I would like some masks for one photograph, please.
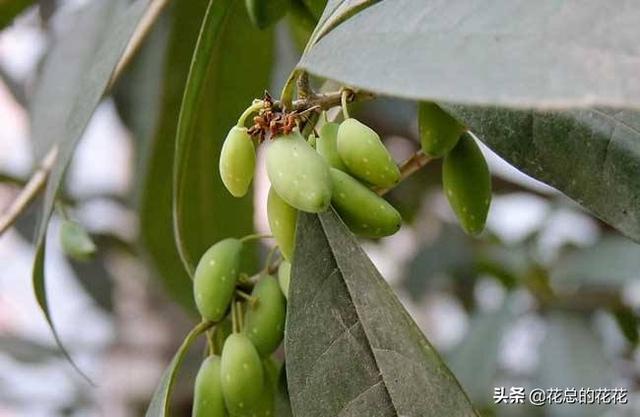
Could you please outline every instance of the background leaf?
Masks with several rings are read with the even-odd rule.
[[[183,120],[186,131],[182,131],[180,147],[175,148],[178,117],[200,25],[209,2],[204,0],[175,3],[173,27],[167,58],[167,66],[160,122],[151,146],[140,209],[142,238],[170,295],[183,305],[193,308],[191,283],[180,260],[173,237],[172,218],[172,171],[175,151],[180,152],[183,187],[180,194],[178,221],[183,232],[182,239],[188,252],[196,259],[214,242],[224,237],[245,235],[253,230],[253,212],[250,197],[235,199],[224,188],[217,172],[218,157],[224,137],[239,115],[255,97],[260,97],[269,83],[273,49],[271,32],[254,29],[250,24],[242,2],[216,2],[212,10],[217,24],[207,28],[204,34],[209,47],[198,52],[193,66],[199,77],[196,84],[189,86],[185,98],[190,104],[184,109]],[[252,247],[244,255],[245,268],[255,263],[256,255]]]
[[[61,185],[65,171],[75,148],[88,122],[109,84],[112,74],[141,19],[154,2],[150,0],[137,0],[132,3],[126,0],[96,3],[86,10],[87,14],[79,17],[78,24],[54,48],[47,60],[33,100],[31,127],[37,157],[41,157],[55,145],[58,149],[58,156],[47,183],[42,212],[37,228],[36,252],[33,270],[33,282],[35,295],[58,344],[62,345],[51,318],[46,294],[44,266],[47,228],[57,194]]]
[[[601,341],[596,337],[587,320],[580,316],[567,313],[553,313],[549,319],[547,334],[540,348],[540,359],[538,380],[535,387],[543,388],[564,387],[587,388],[611,387],[614,381],[611,366],[605,358]],[[548,407],[546,415],[550,417],[590,417],[600,416],[607,407],[595,404],[570,405],[566,404],[557,404]]]
[[[342,23],[325,36],[308,51],[299,65],[317,75],[384,94],[412,99],[433,99],[456,103],[543,107],[606,105],[640,107],[640,81],[637,76],[640,68],[638,43],[640,10],[631,2],[617,3],[615,7],[597,0],[558,2],[554,0],[529,1],[525,0],[502,0],[483,5],[463,0],[439,0],[427,2],[420,0],[379,1]],[[367,2],[363,1],[336,0],[329,2],[325,15],[333,4]]]
[[[470,319],[469,330],[464,338],[448,357],[448,363],[456,376],[462,384],[472,401],[479,404],[487,403],[490,396],[492,384],[498,369],[498,357],[500,345],[506,328],[515,318],[513,311],[511,298],[507,298],[501,307],[493,311],[483,312],[478,312]]]
[[[331,210],[321,215],[300,214],[297,229],[297,244],[289,299],[285,347],[288,384],[294,415],[303,415],[308,417],[333,415],[348,416],[396,416],[419,415],[424,417],[450,415],[461,416],[476,416],[471,405],[457,382],[419,330],[348,230]]]
[[[637,244],[619,236],[607,236],[592,246],[584,249],[579,249],[564,258],[552,269],[551,274],[553,284],[559,287],[567,287],[588,286],[604,288],[619,289],[632,281],[640,279],[640,248]]]

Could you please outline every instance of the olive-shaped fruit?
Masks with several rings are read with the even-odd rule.
[[[302,211],[315,213],[324,211],[328,208],[331,198],[331,182],[327,163],[304,139],[297,131],[288,135],[276,137],[269,145],[266,152],[266,163],[267,173],[273,187],[279,196],[290,205]]]
[[[212,321],[218,321],[223,318],[233,296],[239,272],[240,262],[240,255],[242,248],[242,243],[239,239],[229,238],[216,243],[203,254],[196,268],[193,285],[196,305],[202,317]]]
[[[92,239],[82,225],[73,221],[68,220],[64,220],[61,225],[59,234],[60,238],[60,242],[63,250],[66,255],[78,261],[88,261],[96,254],[96,247]]]
[[[221,358],[213,355],[206,358],[203,362],[196,376],[194,394],[192,413],[192,417],[226,417],[226,412],[221,383]]]
[[[245,0],[245,3],[250,20],[258,29],[265,29],[272,25],[285,15],[290,5],[290,0]]]
[[[463,229],[469,234],[474,235],[479,233],[483,230],[491,201],[491,176],[486,162],[478,146],[470,135],[464,134],[455,147],[444,158],[442,174],[443,186],[450,205],[458,218]]]
[[[433,102],[423,102],[419,103],[418,116],[421,147],[423,152],[434,157],[441,157],[453,149],[462,134],[466,130],[464,126]]]
[[[350,173],[356,177],[371,184],[382,187],[389,187],[397,183],[400,179],[400,171],[376,132],[354,118],[348,118],[340,124],[337,135],[337,148],[339,156]]]
[[[288,299],[288,295],[290,282],[291,266],[290,262],[283,260],[280,264],[278,270],[278,281],[282,292],[284,296]]]
[[[256,349],[247,336],[241,333],[234,333],[228,337],[224,345],[221,357],[221,368],[222,388],[226,405],[231,415],[243,414],[255,409],[258,403],[264,387],[264,372],[262,362]]]
[[[292,259],[294,250],[295,236],[297,216],[297,210],[282,199],[275,191],[272,186],[268,192],[267,207],[267,214],[268,220],[273,237],[278,245],[283,256],[287,259]]]
[[[337,146],[337,135],[340,124],[332,122],[327,122],[321,127],[316,144],[316,151],[321,154],[329,164],[331,167],[346,171],[347,168],[338,153]]]
[[[245,315],[244,330],[260,355],[265,357],[271,354],[279,345],[283,337],[286,312],[285,299],[281,291],[278,281],[275,277],[269,275],[262,278],[255,286],[251,294],[254,300],[248,307]]]
[[[397,210],[389,203],[370,189],[346,173],[332,167],[331,172],[334,187],[332,201],[334,207],[347,226],[356,234],[374,238],[388,236],[398,231],[401,225],[402,219]]]
[[[253,178],[256,158],[255,147],[247,129],[243,127],[234,126],[229,132],[222,146],[219,163],[219,169],[222,181],[229,192],[236,197],[241,197],[246,194]]]

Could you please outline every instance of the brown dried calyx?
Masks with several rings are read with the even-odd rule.
[[[304,115],[304,111],[295,110],[290,112],[285,111],[274,105],[273,99],[266,90],[263,100],[263,106],[259,111],[257,115],[253,117],[254,124],[249,128],[248,132],[252,137],[256,137],[260,143],[268,139],[272,139],[281,135],[286,135],[292,132],[298,126],[301,119]]]

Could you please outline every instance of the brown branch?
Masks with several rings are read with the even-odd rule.
[[[33,174],[18,196],[0,216],[0,236],[16,221],[19,216],[35,199],[39,193],[43,190],[50,172],[57,158],[58,149],[55,145],[43,159],[40,165]]]
[[[419,170],[435,158],[425,154],[420,150],[415,152],[411,157],[401,164],[400,169],[401,176],[398,184],[388,188],[380,188],[375,190],[377,194],[382,196],[390,191],[394,188],[401,182]]]

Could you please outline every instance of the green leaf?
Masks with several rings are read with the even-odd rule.
[[[244,235],[253,231],[251,196],[236,200],[224,188],[218,174],[218,157],[224,137],[239,115],[268,84],[273,50],[271,31],[259,31],[251,27],[242,2],[216,1],[208,16],[198,51],[193,53],[199,34],[200,23],[207,10],[208,0],[176,3],[172,33],[168,52],[164,93],[160,122],[151,146],[140,209],[142,239],[169,294],[186,307],[194,309],[192,286],[178,253],[173,236],[173,173],[174,157],[180,181],[176,196],[176,219],[184,252],[188,257],[190,266],[211,244],[224,237]],[[255,262],[256,254],[252,247],[243,258],[245,267],[250,269]],[[179,133],[176,139],[178,119],[183,104]],[[187,78],[191,67],[193,72],[187,85]]]
[[[405,310],[346,227],[332,210],[319,215],[300,213],[297,229],[297,244],[291,282],[285,346],[288,383],[294,415],[309,417],[322,416],[460,416],[477,416],[458,383]]]
[[[36,0],[0,0],[0,31],[12,22],[14,18],[20,14],[33,4]]]
[[[378,2],[345,20],[324,36],[305,54],[299,65],[314,74],[380,93],[417,100],[428,99],[459,103],[501,105],[522,107],[615,106],[640,107],[640,88],[637,39],[640,35],[640,27],[634,23],[640,18],[640,11],[632,2],[614,6],[597,0],[582,2],[558,2],[554,0],[526,1],[500,1],[481,5],[465,0],[443,1],[398,0]],[[323,27],[336,24],[334,20],[340,13],[330,12],[333,5],[368,3],[362,0],[334,0],[329,3],[321,20]]]
[[[45,258],[47,227],[64,174],[76,146],[90,118],[108,86],[114,70],[140,21],[151,6],[157,3],[151,0],[97,2],[84,11],[73,28],[56,45],[45,62],[34,98],[31,114],[31,126],[36,155],[39,159],[53,147],[57,147],[57,159],[48,179],[41,216],[37,227],[36,250],[32,277],[35,295],[56,340],[66,357],[73,363],[63,346],[52,322],[46,293],[44,263]]]
[[[563,112],[525,111],[445,105],[446,109],[467,124],[477,136],[504,159],[527,174],[556,188],[590,210],[597,216],[634,240],[640,240],[640,183],[636,180],[640,167],[640,112],[603,109],[568,110]]]
[[[595,245],[586,248],[577,250],[563,258],[551,269],[551,277],[553,285],[562,288],[584,286],[618,289],[631,282],[640,278],[640,245],[618,236],[608,236],[598,241]]]
[[[547,333],[539,351],[540,362],[536,387],[545,388],[561,387],[590,388],[611,387],[615,380],[612,371],[612,367],[605,358],[602,343],[595,335],[587,320],[580,316],[568,313],[555,313],[549,317]],[[550,417],[571,417],[575,416],[588,417],[602,416],[606,408],[601,405],[593,404],[570,405],[566,404],[559,404],[548,407],[546,415]]]
[[[210,328],[213,323],[209,322],[202,322],[192,329],[186,337],[163,374],[155,390],[146,412],[145,417],[166,417],[170,416],[169,410],[170,402],[177,374],[187,353],[189,348],[194,342],[198,336]]]

